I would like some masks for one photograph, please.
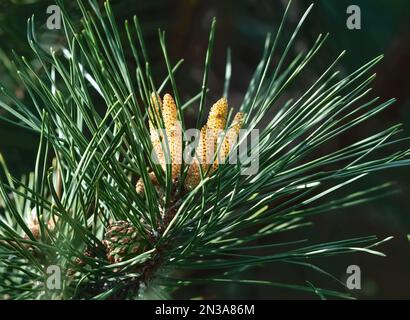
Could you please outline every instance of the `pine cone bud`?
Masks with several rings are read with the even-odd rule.
[[[149,124],[150,130],[151,132],[155,130],[157,126],[153,124],[159,124],[160,122],[160,114],[161,114],[160,110],[162,110],[162,102],[159,95],[152,92],[151,97],[151,105],[149,111],[149,116],[150,114],[149,120]]]
[[[106,248],[107,254],[107,258],[111,264],[121,262],[130,258],[136,255],[141,252],[143,248],[141,243],[139,233],[137,229],[127,221],[117,221],[110,224],[107,228],[103,242]]]
[[[189,167],[188,171],[187,176],[184,183],[186,189],[191,190],[195,188],[199,184],[201,180],[200,171],[200,165],[202,168],[203,174],[205,174],[209,166],[207,158],[207,142],[206,138],[208,129],[206,125],[201,129],[198,146],[195,151],[194,159]]]
[[[165,127],[165,135],[160,129],[155,127],[151,121],[149,123],[150,127],[151,139],[152,144],[159,163],[165,172],[167,163],[172,164],[171,170],[172,178],[174,179],[179,176],[182,159],[182,132],[179,125],[177,108],[174,100],[170,94],[166,94],[165,93],[162,104],[159,96],[153,93],[151,99],[151,103],[154,107],[154,111],[158,114],[156,119],[159,123],[159,109],[161,109],[163,119],[163,123]]]
[[[216,154],[218,151],[218,139],[219,135],[223,134],[223,130],[225,129],[228,111],[228,104],[227,100],[224,96],[216,102],[212,107],[209,114],[207,122],[207,127],[209,128],[207,133],[208,163],[214,162],[210,171],[212,172],[216,170],[218,166],[218,160]]]
[[[168,93],[164,95],[163,102],[163,111],[162,109],[163,115],[164,123],[167,133],[175,126],[178,121],[178,116],[176,104],[173,98],[170,94],[168,94]]]
[[[227,132],[222,143],[222,146],[220,147],[219,156],[219,162],[224,164],[226,160],[231,150],[232,150],[236,143],[239,143],[238,139],[239,135],[239,132],[243,124],[243,121],[244,115],[242,112],[238,112],[235,116],[230,127]]]
[[[209,114],[207,122],[207,127],[210,129],[222,130],[225,128],[227,115],[228,113],[228,104],[227,99],[223,97],[223,98],[219,99],[212,107]]]
[[[154,151],[157,158],[158,163],[163,167],[165,162],[164,154],[162,146],[162,142],[164,139],[163,133],[159,130],[161,122],[160,121],[160,116],[161,112],[159,111],[163,109],[162,102],[158,94],[152,93],[151,98],[151,103],[149,111],[149,125],[151,142],[153,146]]]
[[[228,104],[226,98],[220,98],[212,107],[206,124],[201,131],[199,144],[196,151],[196,156],[189,168],[185,183],[185,190],[193,190],[201,181],[200,174],[200,164],[205,174],[208,169],[210,164],[213,164],[208,173],[209,175],[218,168],[219,164],[224,163],[229,153],[237,141],[240,129],[243,124],[243,119],[244,115],[241,111],[236,114],[232,123],[224,136],[223,131],[225,129],[228,110]],[[223,141],[218,141],[219,135],[223,137]]]
[[[145,192],[144,183],[142,178],[141,178],[137,181],[136,186],[136,192],[141,195],[143,195]],[[149,172],[149,177],[152,183],[155,187],[159,186],[159,184],[156,176],[154,172]]]

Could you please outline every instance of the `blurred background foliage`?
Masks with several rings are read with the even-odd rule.
[[[113,0],[112,4],[118,20],[123,21],[135,14],[139,16],[155,73],[161,78],[165,73],[158,40],[158,27],[167,31],[170,54],[174,61],[184,57],[183,71],[176,74],[183,100],[195,95],[202,81],[203,55],[206,49],[211,18],[217,17],[217,33],[212,71],[210,75],[210,101],[219,97],[222,93],[227,52],[228,46],[232,52],[232,76],[230,98],[231,104],[239,105],[249,80],[260,58],[266,33],[275,31],[282,15],[287,0],[225,0],[221,1],[177,0],[172,1],[158,0],[141,1],[129,0]],[[382,52],[386,57],[377,68],[378,77],[374,83],[374,94],[386,99],[394,97],[398,100],[394,106],[376,118],[360,127],[360,132],[351,132],[326,147],[332,150],[365,134],[373,133],[384,128],[386,124],[404,122],[405,134],[410,135],[410,2],[406,0],[352,0],[318,0],[293,50],[298,51],[310,44],[318,33],[330,32],[330,37],[320,56],[303,75],[298,87],[292,87],[284,96],[284,100],[298,95],[328,64],[341,50],[346,49],[348,53],[342,61],[342,73],[350,71]],[[338,239],[373,234],[383,237],[391,234],[395,238],[384,246],[385,258],[363,255],[342,256],[324,260],[322,266],[340,279],[345,279],[347,266],[353,264],[360,265],[362,272],[362,289],[355,294],[360,298],[410,298],[410,244],[407,239],[410,229],[410,173],[408,167],[372,176],[364,180],[361,187],[365,188],[386,181],[396,181],[398,193],[372,203],[333,214],[317,217],[313,228],[294,231],[315,241],[330,241]],[[0,83],[16,93],[20,99],[28,99],[20,83],[12,59],[13,51],[30,59],[36,64],[26,40],[26,23],[28,16],[35,15],[42,43],[46,46],[59,46],[62,36],[59,30],[48,30],[45,26],[47,18],[46,9],[53,1],[23,0],[0,0]],[[19,175],[32,170],[37,146],[36,136],[2,120],[0,127],[0,151],[6,159],[12,172]],[[244,289],[236,285],[226,285],[221,287],[205,286],[206,298],[229,297],[234,291],[236,297],[264,299],[275,298],[276,289],[259,287]],[[300,273],[289,273],[285,266],[274,270],[266,267],[257,272],[275,273],[276,280],[287,282],[297,282],[309,278],[315,280],[314,285],[330,287],[315,273],[301,268]],[[358,5],[361,10],[362,30],[346,29],[347,7],[352,4]],[[294,25],[309,2],[301,0],[294,0],[288,24]],[[280,292],[280,297],[297,298],[307,297],[302,293],[296,291]],[[75,11],[76,1],[65,1]],[[189,295],[182,290],[177,296],[183,298]],[[0,117],[11,117],[0,112]]]

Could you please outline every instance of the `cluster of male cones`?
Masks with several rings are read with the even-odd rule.
[[[227,128],[228,103],[226,98],[220,98],[211,108],[206,124],[201,128],[197,145],[194,156],[188,165],[188,171],[184,183],[185,190],[189,191],[195,188],[201,182],[201,169],[203,175],[210,175],[217,169],[219,165],[225,163],[230,152],[238,140],[239,131],[243,123],[244,114],[241,112],[237,112],[232,122]],[[183,146],[182,133],[178,116],[177,106],[173,98],[170,94],[165,94],[162,102],[159,95],[153,93],[151,97],[151,108],[149,114],[149,126],[152,143],[156,159],[165,172],[167,164],[171,164],[171,174],[173,180],[177,179],[181,172],[181,164],[183,160]],[[137,192],[141,194],[144,192],[144,184],[142,179],[139,179],[136,186]],[[149,172],[149,176],[154,185],[159,184],[153,172]],[[164,130],[157,130],[162,124]]]
[[[198,144],[194,156],[189,164],[184,186],[185,191],[189,191],[195,188],[201,181],[201,170],[203,175],[210,175],[217,169],[219,165],[225,162],[238,140],[239,131],[243,123],[244,114],[240,112],[236,114],[230,126],[227,126],[228,104],[226,98],[221,98],[212,106],[206,123],[200,131]],[[182,133],[176,104],[171,94],[165,94],[162,101],[158,95],[152,93],[149,114],[149,130],[154,153],[158,162],[164,171],[170,163],[172,179],[176,182],[180,175],[183,156],[183,146]],[[128,221],[117,221],[112,223],[107,227],[103,243],[107,251],[107,257],[110,263],[117,263],[143,251],[144,247],[137,230]],[[158,235],[164,230],[174,215],[177,208],[177,199],[172,199],[169,208],[163,208],[161,225],[157,231]],[[149,177],[158,192],[162,189],[154,172],[149,172]],[[136,184],[136,191],[140,194],[144,194],[144,183],[141,177]]]
[[[228,104],[226,98],[221,98],[212,106],[206,124],[200,129],[199,141],[191,162],[187,164],[188,169],[184,184],[184,191],[188,192],[196,187],[201,181],[201,176],[210,175],[222,164],[227,160],[230,152],[238,141],[239,131],[243,123],[244,113],[238,112],[229,126],[227,126]],[[173,181],[177,181],[181,171],[183,147],[182,135],[176,103],[170,94],[165,94],[162,102],[158,95],[153,94],[151,98],[151,105],[149,113],[149,128],[154,154],[165,173],[168,162],[171,166],[171,173]],[[112,221],[106,228],[102,243],[105,247],[107,259],[110,264],[121,262],[143,251],[145,246],[140,237],[139,231],[128,221]],[[159,233],[164,229],[173,217],[173,212],[177,209],[175,198],[169,207],[162,211],[162,222],[159,228]],[[36,216],[33,212],[29,223],[29,227],[35,239],[39,242],[42,233]],[[149,172],[149,176],[157,191],[161,190],[158,180],[153,171]],[[140,194],[144,194],[144,184],[141,177],[136,184],[136,191]],[[77,257],[73,263],[82,266],[87,263],[81,258]],[[51,219],[46,227],[51,232],[56,226]],[[86,249],[83,254],[88,257],[95,254]],[[27,235],[24,240],[29,240]],[[157,129],[162,127],[162,131]]]

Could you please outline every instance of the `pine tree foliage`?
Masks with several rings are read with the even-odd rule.
[[[326,276],[333,277],[314,264],[315,258],[355,252],[384,255],[374,248],[387,240],[372,236],[314,244],[305,239],[290,239],[286,242],[273,242],[276,234],[309,226],[311,216],[348,208],[392,192],[389,183],[355,192],[350,185],[376,171],[409,164],[409,148],[389,154],[385,147],[401,146],[407,140],[396,136],[402,131],[401,125],[395,125],[337,150],[320,155],[319,151],[331,141],[389,107],[395,100],[381,101],[370,96],[370,85],[375,76],[370,71],[383,57],[377,57],[345,76],[340,76],[337,67],[343,51],[299,98],[282,103],[283,92],[299,77],[324,44],[328,36],[320,34],[310,48],[292,57],[291,50],[312,7],[308,8],[288,40],[284,35],[284,24],[291,6],[290,2],[275,36],[267,35],[263,53],[241,105],[234,108],[229,105],[230,59],[227,60],[225,85],[223,89],[227,112],[221,127],[228,130],[236,112],[240,112],[242,129],[259,129],[259,170],[253,175],[240,174],[250,163],[210,165],[208,169],[197,165],[198,179],[189,189],[184,182],[192,176],[192,167],[184,164],[175,168],[171,162],[161,167],[151,156],[156,143],[151,137],[150,126],[163,129],[166,116],[157,111],[156,95],[163,98],[167,89],[175,101],[176,117],[185,131],[184,112],[191,107],[198,114],[196,129],[206,125],[205,108],[215,101],[207,101],[209,71],[211,67],[216,21],[212,22],[208,48],[204,60],[203,82],[198,94],[188,101],[182,101],[174,75],[183,67],[182,60],[174,63],[168,55],[165,32],[159,30],[159,39],[164,58],[162,62],[150,61],[137,17],[125,23],[125,30],[118,27],[108,1],[102,9],[93,1],[79,3],[83,18],[79,29],[61,3],[66,41],[64,47],[45,50],[37,40],[33,16],[28,22],[27,34],[30,47],[41,64],[43,73],[39,75],[25,57],[15,57],[19,76],[31,98],[32,105],[25,105],[2,86],[0,106],[9,113],[8,121],[38,134],[39,144],[34,171],[20,178],[12,177],[2,155],[0,161],[5,178],[0,183],[0,294],[9,299],[110,299],[169,298],[176,289],[198,283],[236,283],[246,285],[263,285],[302,290],[324,297],[351,297],[342,292],[316,288],[310,283],[282,283],[267,275],[266,280],[244,279],[244,272],[269,264],[283,263],[311,268]],[[61,271],[61,289],[48,288],[49,266],[57,266]],[[152,63],[162,63],[168,75],[163,81],[153,78],[151,71]],[[131,50],[134,62],[127,62],[125,51]],[[160,143],[165,151],[170,145],[165,137]],[[213,119],[211,114],[209,123],[220,123]],[[128,42],[120,36],[124,31]],[[195,271],[202,271],[203,279]]]

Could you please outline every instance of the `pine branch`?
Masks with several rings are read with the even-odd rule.
[[[28,21],[27,35],[30,46],[42,67],[42,73],[36,72],[26,58],[15,58],[19,73],[33,104],[27,106],[2,87],[1,107],[11,114],[13,123],[38,133],[39,145],[34,172],[19,179],[12,177],[2,156],[0,162],[6,179],[0,183],[0,293],[12,299],[58,298],[63,299],[133,299],[153,296],[163,298],[182,286],[208,282],[274,286],[311,292],[322,297],[350,298],[348,294],[314,287],[312,283],[290,284],[241,278],[246,270],[271,263],[283,263],[311,268],[334,281],[334,277],[311,262],[315,258],[355,252],[382,255],[376,248],[391,238],[380,240],[374,236],[315,244],[305,239],[289,239],[283,243],[272,243],[275,234],[309,226],[311,216],[348,208],[389,194],[393,191],[389,183],[358,191],[351,189],[355,183],[376,171],[409,165],[409,149],[399,149],[390,155],[385,149],[406,143],[408,138],[400,138],[401,126],[396,125],[334,151],[319,155],[320,147],[380,113],[393,104],[393,99],[383,102],[371,97],[369,86],[375,77],[369,73],[382,57],[377,57],[342,78],[336,68],[345,51],[336,58],[301,96],[282,105],[280,99],[287,88],[297,80],[325,43],[328,35],[319,35],[310,49],[290,57],[291,50],[312,7],[307,8],[289,39],[284,39],[282,33],[291,5],[290,1],[276,36],[268,35],[261,60],[250,83],[237,117],[233,117],[233,109],[221,99],[205,123],[204,114],[211,62],[216,26],[213,20],[205,56],[203,82],[198,94],[188,101],[183,101],[174,75],[182,69],[183,59],[173,63],[168,53],[164,32],[158,32],[167,77],[160,81],[153,76],[142,30],[136,17],[122,29],[117,26],[109,2],[100,9],[97,2],[77,3],[83,17],[81,30],[60,1],[63,14],[65,38],[64,48],[44,51],[36,36],[33,17]],[[215,143],[227,158],[240,150],[240,145],[252,136],[252,130],[259,129],[258,146],[247,146],[247,153],[257,148],[259,167],[254,175],[242,175],[249,163],[222,163],[215,153],[209,165],[153,161],[152,152],[173,159],[176,150],[184,151],[188,143],[178,144],[167,125],[169,116],[180,121],[185,132],[184,112],[193,108],[198,115],[196,127],[223,130],[222,143]],[[49,265],[57,265],[64,275],[61,290],[50,290],[46,284]],[[223,93],[228,98],[232,64],[228,50]],[[235,144],[226,147],[223,140],[241,127],[246,131]],[[190,278],[189,269],[213,272],[208,278]],[[161,139],[154,140],[152,130],[165,128]],[[136,68],[126,60],[125,50],[131,51]],[[175,98],[160,94],[168,88]],[[125,32],[128,42],[122,41],[120,32]],[[279,42],[287,44],[280,53]],[[187,178],[196,182],[187,185]],[[202,137],[208,144],[211,139]]]

